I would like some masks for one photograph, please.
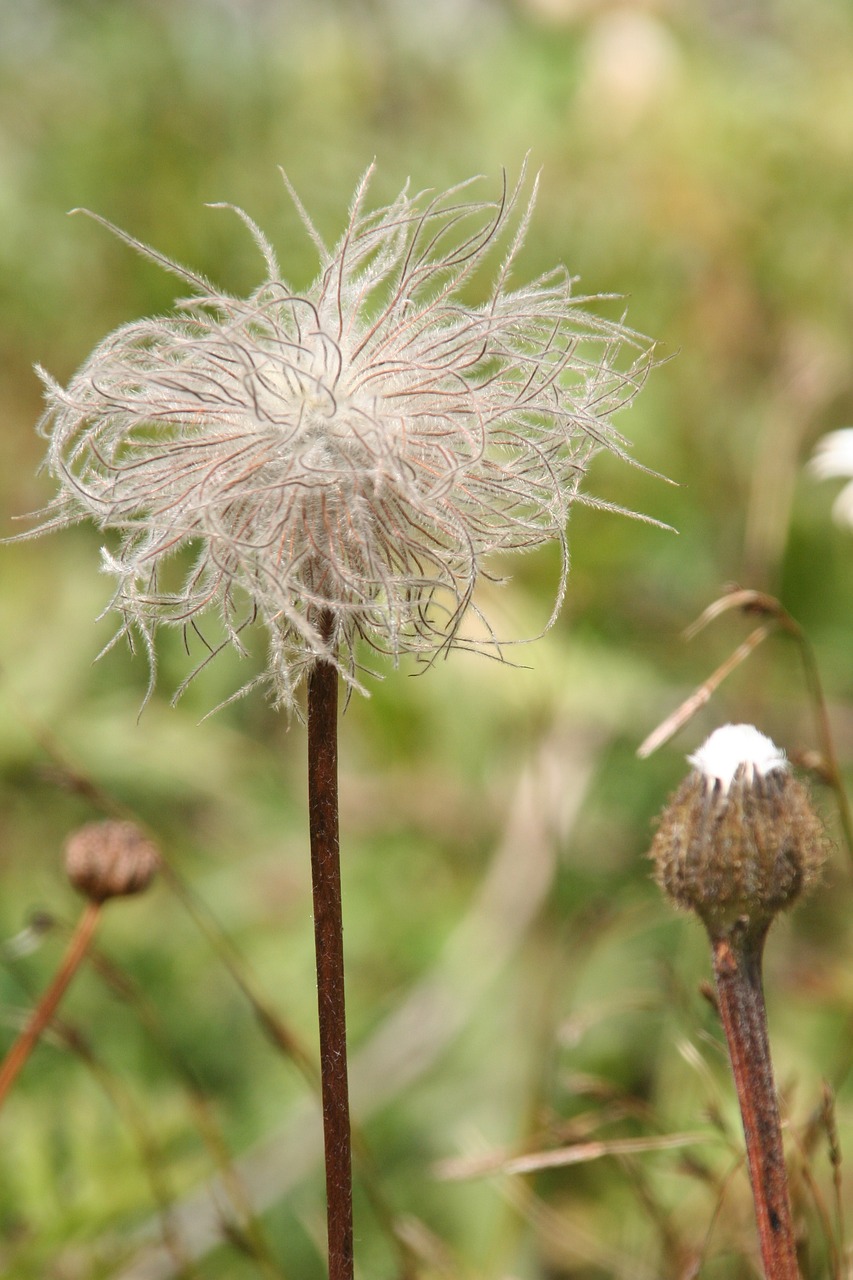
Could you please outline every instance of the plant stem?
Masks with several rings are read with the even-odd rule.
[[[744,921],[738,921],[733,927],[711,939],[718,1000],[741,1111],[759,1238],[766,1280],[799,1280],[780,1119],[768,1041],[766,1013],[762,984],[762,955],[767,928],[753,929]]]
[[[42,1033],[50,1021],[85,954],[98,920],[102,904],[98,902],[88,901],[72,936],[62,961],[50,985],[39,1001],[29,1021],[9,1051],[0,1068],[0,1107]]]
[[[338,674],[331,662],[315,661],[308,678],[308,767],[309,813],[319,1018],[322,1095],[326,1179],[329,1280],[353,1280],[353,1238],[351,1148],[347,1070],[343,940],[338,816],[337,734]]]

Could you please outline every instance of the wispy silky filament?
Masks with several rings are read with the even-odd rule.
[[[594,316],[562,268],[518,288],[509,283],[536,196],[522,200],[523,179],[495,203],[466,199],[469,182],[438,195],[403,192],[386,208],[365,210],[369,171],[356,191],[343,237],[328,250],[297,200],[297,208],[320,256],[320,275],[302,296],[285,283],[269,241],[240,209],[264,259],[268,278],[247,298],[233,297],[111,226],[132,247],[177,275],[193,292],[167,316],[133,322],[105,338],[65,389],[44,374],[48,403],[41,430],[49,437],[48,467],[61,486],[41,528],[89,518],[119,537],[104,553],[104,568],[117,579],[112,605],[123,618],[119,635],[142,635],[154,666],[154,633],[161,624],[198,630],[202,617],[218,613],[224,627],[210,651],[241,642],[243,628],[259,621],[269,637],[268,663],[254,683],[266,684],[277,704],[289,705],[306,668],[323,656],[356,685],[358,640],[391,658],[477,644],[461,626],[490,553],[528,550],[554,538],[564,553],[555,615],[567,572],[566,520],[591,457],[602,446],[625,455],[610,416],[631,398],[650,367],[650,344],[621,325]],[[482,302],[472,306],[462,295],[484,290],[484,262],[506,241]],[[317,623],[327,613],[335,623],[330,636]]]

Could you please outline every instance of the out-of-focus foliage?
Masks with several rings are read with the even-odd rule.
[[[405,667],[351,702],[342,726],[344,877],[351,1038],[360,1114],[376,1173],[359,1177],[357,1252],[362,1275],[569,1280],[688,1275],[700,1254],[706,1280],[754,1275],[753,1227],[735,1106],[713,1011],[697,992],[709,969],[701,930],[660,903],[644,860],[652,816],[683,771],[683,754],[723,720],[751,720],[794,754],[817,745],[795,650],[782,638],[767,641],[672,744],[644,763],[634,753],[644,735],[743,638],[751,623],[729,614],[687,645],[679,633],[728,581],[777,592],[815,643],[842,763],[853,760],[853,540],[829,522],[832,491],[807,477],[802,466],[821,433],[853,422],[853,14],[845,0],[603,4],[590,0],[148,0],[0,0],[0,501],[6,522],[46,501],[35,360],[64,381],[108,329],[171,304],[173,282],[70,208],[87,206],[224,286],[246,292],[261,276],[242,226],[206,200],[240,204],[268,231],[294,284],[306,284],[316,261],[275,168],[282,165],[325,236],[336,237],[358,175],[377,158],[376,198],[485,173],[494,187],[502,164],[514,176],[526,152],[543,172],[539,206],[517,273],[527,279],[563,259],[588,291],[628,295],[603,308],[658,339],[664,362],[620,423],[640,463],[677,483],[598,460],[587,491],[672,524],[677,534],[590,509],[574,510],[569,598],[557,627],[504,665],[459,655],[414,679]],[[142,1241],[159,1235],[157,1203],[185,1207],[164,1275],[321,1277],[322,1194],[311,1087],[263,1033],[232,973],[166,882],[135,901],[108,906],[99,944],[151,1006],[118,994],[90,967],[62,1006],[66,1029],[40,1046],[0,1115],[0,1273],[25,1279],[129,1276]],[[302,731],[253,698],[199,723],[244,677],[224,657],[169,708],[188,663],[177,638],[162,647],[162,689],[137,722],[146,662],[119,649],[91,665],[111,633],[96,534],[86,529],[2,548],[0,682],[0,936],[17,942],[0,977],[5,1044],[59,960],[63,928],[23,931],[34,909],[69,922],[79,908],[59,871],[64,835],[102,808],[79,775],[152,825],[173,865],[215,916],[259,992],[313,1052],[315,1012]],[[833,1083],[842,1154],[853,1151],[849,859],[839,848],[821,891],[772,934],[767,957],[771,1033],[787,1115],[805,1277],[827,1276],[840,1241],[821,1081]],[[700,1132],[701,1144],[598,1159],[537,1175],[440,1181],[434,1163],[460,1154]],[[195,1101],[198,1091],[250,1193],[261,1195],[263,1245],[220,1244],[180,1271],[182,1229],[202,1224],[218,1156]],[[514,580],[488,603],[507,636],[531,634],[545,620],[558,567],[547,554],[508,564]],[[380,1191],[413,1260],[407,1273],[370,1190]],[[853,1192],[843,1166],[841,1197],[851,1220]]]

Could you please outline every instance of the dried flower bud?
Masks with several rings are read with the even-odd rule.
[[[715,731],[690,760],[694,768],[662,812],[650,854],[660,886],[678,906],[696,911],[713,936],[725,931],[736,921],[746,919],[755,928],[766,929],[777,913],[790,906],[817,877],[823,861],[826,839],[822,823],[815,813],[806,789],[792,776],[783,752],[751,725],[727,725]]]
[[[82,894],[95,902],[102,902],[111,897],[135,894],[146,889],[159,867],[160,857],[155,845],[132,822],[108,820],[84,825],[69,837],[65,851],[65,868],[72,885]]]

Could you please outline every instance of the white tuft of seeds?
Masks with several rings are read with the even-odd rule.
[[[723,790],[727,791],[740,767],[745,766],[747,778],[752,779],[756,774],[763,777],[775,770],[787,770],[788,766],[784,751],[777,747],[772,740],[752,725],[744,724],[727,724],[715,730],[688,760],[695,770],[704,775],[710,784],[719,781]]]

